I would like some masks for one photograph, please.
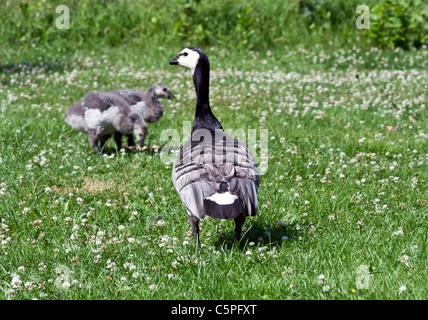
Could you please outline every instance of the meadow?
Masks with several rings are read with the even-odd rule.
[[[211,62],[211,104],[214,113],[227,130],[254,129],[258,132],[256,148],[258,157],[267,164],[259,189],[259,212],[255,218],[247,218],[242,239],[238,242],[234,240],[233,221],[206,219],[201,222],[201,247],[197,249],[185,211],[171,181],[172,164],[161,161],[160,153],[166,142],[161,137],[163,130],[177,129],[182,142],[190,138],[182,134],[194,118],[195,94],[190,71],[167,65],[186,44],[154,47],[145,50],[138,46],[105,46],[101,49],[79,48],[67,52],[36,44],[12,57],[13,48],[6,48],[0,70],[0,299],[118,299],[255,299],[287,300],[292,299],[427,299],[427,256],[427,124],[428,48],[423,46],[417,50],[389,49],[360,45],[360,36],[346,39],[347,46],[322,45],[296,46],[286,44],[261,50],[234,50],[230,47],[212,46],[203,47]],[[65,109],[90,91],[124,88],[145,88],[162,81],[177,98],[164,101],[165,113],[158,123],[150,124],[144,152],[127,149],[117,152],[113,140],[108,141],[101,158],[90,149],[87,136],[69,127],[64,120]],[[268,141],[260,141],[261,129],[268,129]],[[261,143],[268,143],[268,154],[259,154]]]

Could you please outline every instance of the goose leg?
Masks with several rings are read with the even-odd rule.
[[[106,136],[102,136],[100,139],[100,150],[102,151],[106,142],[111,136],[112,135],[104,135]]]
[[[188,219],[190,224],[192,228],[192,232],[197,242],[198,246],[200,246],[199,231],[199,219],[193,216],[190,216],[189,214]]]
[[[242,226],[243,226],[246,219],[246,217],[245,212],[242,212],[239,216],[234,219],[235,223],[235,235],[237,240],[239,240],[241,238],[242,232]]]
[[[114,134],[114,139],[116,143],[118,151],[119,150],[120,150],[122,146],[122,135],[123,137],[122,133],[116,131]]]
[[[129,134],[125,136],[128,138],[128,146],[135,146],[135,144],[133,134]]]

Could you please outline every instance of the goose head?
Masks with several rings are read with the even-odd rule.
[[[190,47],[182,50],[174,59],[169,62],[170,65],[179,65],[191,70],[193,75],[195,70],[198,65],[202,60],[206,60],[208,61],[206,54],[200,49],[195,47]]]
[[[144,142],[147,132],[147,127],[142,117],[139,113],[132,113],[129,115],[129,119],[133,127],[133,130],[136,137],[141,148],[144,146]]]
[[[174,99],[175,97],[168,88],[164,84],[160,83],[155,83],[148,91],[148,93],[151,93],[153,97],[154,97],[157,99],[161,98],[170,99]]]

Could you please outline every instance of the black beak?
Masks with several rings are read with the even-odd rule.
[[[166,98],[170,99],[174,99],[175,97],[170,91],[168,94],[168,97]]]
[[[139,142],[139,146],[142,147],[144,146],[144,139],[137,141]]]
[[[171,65],[178,65],[178,56],[176,57],[168,63]]]

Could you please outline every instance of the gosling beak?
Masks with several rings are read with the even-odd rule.
[[[169,65],[178,65],[179,64],[178,61],[178,56],[176,56],[173,60],[169,61]]]
[[[143,147],[144,145],[144,139],[138,141],[140,147]]]
[[[176,97],[170,92],[169,91],[168,96],[167,98],[172,100],[173,99]]]

